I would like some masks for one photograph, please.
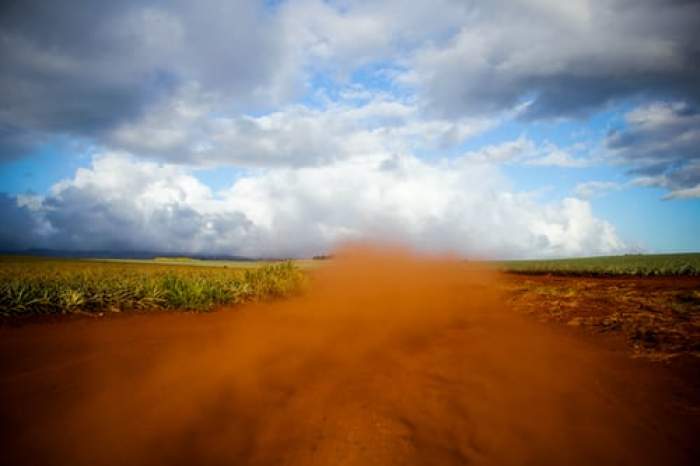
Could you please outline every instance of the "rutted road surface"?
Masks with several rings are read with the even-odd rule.
[[[630,358],[563,329],[540,324],[505,310],[495,284],[498,275],[454,262],[418,259],[396,252],[351,251],[318,272],[310,292],[302,298],[205,314],[154,314],[0,328],[0,463],[11,465],[359,465],[430,464],[535,465],[690,464],[699,458],[693,435],[699,426],[697,411],[674,405],[678,387],[663,366]]]

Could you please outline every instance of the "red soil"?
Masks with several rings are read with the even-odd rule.
[[[505,275],[499,281],[511,308],[521,313],[528,314],[540,321],[562,323],[592,331],[596,333],[622,337],[634,355],[657,360],[683,359],[700,361],[700,277],[656,277],[652,278],[618,277],[580,277]]]
[[[509,310],[500,296],[502,278],[486,270],[468,270],[457,262],[416,259],[403,254],[354,251],[318,271],[312,291],[305,297],[271,304],[248,306],[207,314],[161,314],[0,327],[0,463],[11,465],[97,465],[352,464],[477,464],[492,465],[691,464],[699,458],[693,435],[700,426],[692,385],[697,364],[681,372],[659,363],[632,359],[625,353],[566,327],[543,325]]]

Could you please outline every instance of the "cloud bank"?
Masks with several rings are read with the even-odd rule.
[[[297,71],[283,34],[270,32],[282,29],[278,18],[266,13],[261,2],[214,0],[194,3],[187,1],[161,2],[156,0],[98,3],[88,0],[65,2],[46,2],[30,0],[4,2],[0,10],[0,54],[3,58],[3,70],[0,80],[0,127],[4,133],[2,154],[5,158],[19,156],[30,141],[40,136],[47,138],[60,134],[102,139],[108,130],[142,115],[176,97],[182,88],[196,86],[205,94],[241,109],[285,100],[300,83],[295,76]]]
[[[700,27],[700,6],[697,2],[650,0],[637,1],[615,0],[573,0],[565,2],[554,0],[467,2],[469,13],[457,33],[446,42],[423,48],[414,56],[407,80],[416,85],[428,106],[443,114],[454,115],[477,112],[491,112],[511,108],[519,103],[527,103],[521,114],[524,119],[535,119],[585,115],[623,98],[635,95],[680,96],[697,101],[700,96],[700,67],[697,31]]]
[[[188,147],[203,145],[197,139],[223,115],[236,121],[248,112],[272,111],[317,88],[318,77],[330,82],[347,81],[350,74],[371,65],[382,67],[387,86],[410,93],[421,112],[444,118],[475,117],[513,111],[525,119],[568,117],[590,113],[633,95],[672,96],[697,104],[700,96],[700,51],[695,32],[700,29],[700,3],[687,1],[645,0],[574,0],[566,2],[539,0],[476,2],[451,1],[355,1],[287,0],[274,5],[250,0],[232,2],[217,0],[160,2],[156,0],[113,2],[106,6],[85,0],[49,3],[31,0],[3,2],[0,12],[0,55],[4,58],[0,82],[0,135],[3,158],[21,156],[32,144],[60,134],[91,138],[123,151],[145,144],[141,133],[154,134],[150,149],[181,162]],[[175,127],[153,128],[154,122],[169,118],[196,124],[199,133]],[[217,147],[234,153],[237,145],[216,141]],[[257,137],[254,124],[248,137]]]
[[[587,199],[631,185],[663,187],[668,199],[700,198],[699,124],[700,86],[700,3],[691,1],[629,0],[403,1],[288,0],[280,2],[209,0],[94,2],[86,0],[46,2],[28,0],[3,2],[0,8],[0,164],[15,161],[59,141],[78,142],[93,162],[40,195],[0,196],[0,209],[7,220],[0,230],[2,248],[42,247],[224,253],[257,256],[295,256],[321,253],[346,238],[396,238],[421,248],[510,257],[579,255],[617,252],[625,248],[612,225],[596,217]],[[514,188],[506,175],[512,166],[581,171],[598,163],[624,169],[632,184],[584,180],[570,190],[576,197],[545,200]],[[471,139],[510,125],[575,122],[585,127],[589,117],[624,108],[624,124],[583,148],[521,133],[469,147]],[[232,167],[244,174],[216,193],[197,177],[198,170]]]
[[[18,247],[41,244],[62,248],[90,250],[147,250],[190,253],[195,252],[276,257],[307,256],[324,252],[346,240],[399,241],[429,252],[458,252],[462,255],[523,257],[538,251],[543,257],[618,252],[624,247],[611,225],[594,217],[587,202],[572,198],[542,206],[529,195],[512,193],[496,167],[460,159],[429,164],[413,156],[396,156],[387,158],[359,157],[317,167],[271,170],[241,177],[230,188],[214,193],[183,167],[139,161],[121,152],[97,155],[90,168],[78,170],[75,177],[56,184],[47,196],[15,203],[5,197],[0,204],[4,218],[21,220],[24,231],[12,238],[4,231],[3,243]]]

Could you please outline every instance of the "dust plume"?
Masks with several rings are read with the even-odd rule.
[[[336,258],[313,273],[309,290],[302,296],[286,301],[246,306],[205,315],[162,314],[76,324],[71,327],[51,328],[39,337],[44,366],[3,383],[5,437],[6,464],[127,465],[256,465],[485,464],[671,464],[675,460],[654,441],[654,432],[638,421],[640,413],[609,393],[621,393],[608,376],[615,368],[593,349],[550,328],[522,320],[505,310],[495,286],[498,275],[491,270],[455,260],[415,256],[398,249],[353,246],[337,252]]]

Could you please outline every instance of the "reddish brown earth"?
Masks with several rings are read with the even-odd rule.
[[[357,251],[320,270],[308,295],[289,301],[244,307],[207,314],[157,314],[0,327],[0,463],[10,465],[295,465],[448,464],[519,465],[694,464],[700,458],[695,436],[698,428],[698,361],[687,353],[660,361],[631,357],[636,353],[621,328],[598,333],[593,325],[552,325],[524,315],[530,305],[541,308],[543,316],[556,307],[547,293],[535,298],[537,285],[524,283],[532,278],[503,276],[448,261],[416,259],[403,254]]]
[[[602,278],[507,274],[498,283],[505,292],[509,307],[543,322],[553,322],[574,327],[579,327],[597,334],[606,334],[622,337],[635,357],[664,361],[675,359],[700,359],[700,277],[612,277]]]

